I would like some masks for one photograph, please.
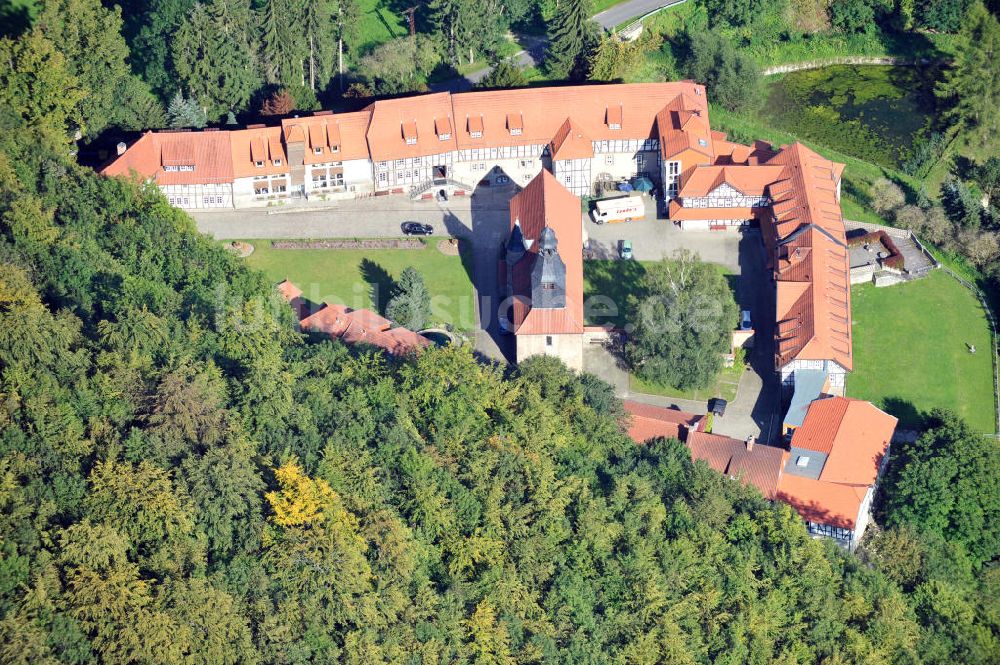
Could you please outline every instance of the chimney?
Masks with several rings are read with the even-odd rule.
[[[127,146],[125,142],[118,142],[116,148],[118,157],[122,155],[127,151]]]
[[[748,435],[745,441],[747,452],[751,452],[753,449],[755,441],[755,437],[752,435]]]

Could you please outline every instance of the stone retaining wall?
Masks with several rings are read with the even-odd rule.
[[[765,76],[820,68],[835,65],[881,65],[910,66],[930,64],[932,60],[892,56],[837,56],[823,59],[774,66],[763,69],[761,73]]]

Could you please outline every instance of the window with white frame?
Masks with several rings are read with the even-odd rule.
[[[514,128],[510,128],[510,134],[514,136],[520,135],[522,134],[522,130],[521,128],[513,127]]]
[[[262,161],[255,161],[255,167],[259,168],[263,168],[264,164],[264,162]]]
[[[396,167],[400,167],[404,166],[405,162],[405,159],[399,159],[395,160],[395,165]]]
[[[443,134],[439,134],[439,140],[443,141],[450,140],[452,134],[448,133],[441,133]]]
[[[605,156],[605,164],[608,165],[613,165],[614,163],[614,159],[613,155],[609,154]]]
[[[276,166],[281,166],[282,162],[283,161],[279,158],[273,160],[273,165]]]
[[[385,184],[387,181],[387,173],[385,172],[380,172],[378,175],[378,179],[380,183]]]
[[[482,131],[471,131],[469,135],[473,138],[482,138],[483,134]]]
[[[319,146],[313,148],[314,154],[317,155],[321,155],[323,152],[323,148]]]
[[[637,168],[642,169],[645,164],[645,156],[641,153],[637,153],[635,159]]]
[[[523,168],[527,168],[531,167],[532,163],[532,160],[521,160],[519,165]]]
[[[406,137],[406,144],[409,145],[415,145],[417,142],[417,138],[412,136],[408,137]]]

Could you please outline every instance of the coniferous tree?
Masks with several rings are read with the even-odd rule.
[[[411,330],[418,331],[424,328],[431,314],[430,297],[422,276],[417,270],[411,267],[406,267],[402,272],[396,286],[395,293],[389,301],[386,307],[386,316],[397,324]]]
[[[118,126],[134,129],[144,128],[163,116],[157,111],[147,85],[132,74],[127,61],[129,55],[128,48],[121,33],[122,23],[120,8],[107,9],[97,0],[46,0],[37,21],[37,29],[56,45],[65,58],[67,68],[88,93],[79,103],[81,118],[86,132],[93,136],[109,126]]]
[[[246,107],[254,90],[261,86],[251,34],[254,32],[254,18],[247,0],[213,0],[207,5],[197,4],[177,32],[173,46],[173,58],[181,81],[190,94],[206,106],[208,116],[214,119],[230,109],[242,109]]]
[[[949,119],[979,133],[982,138],[1000,128],[1000,70],[1000,22],[978,2],[967,14],[962,30],[962,40],[952,61],[935,91],[938,97],[950,105],[944,116]]]
[[[194,98],[186,98],[179,89],[172,98],[167,110],[167,121],[169,126],[175,128],[203,128],[206,124],[205,114]]]
[[[545,58],[545,67],[553,78],[582,78],[585,74],[587,52],[596,39],[598,32],[596,25],[590,20],[591,8],[591,0],[565,0],[549,25],[549,43]]]
[[[492,68],[488,74],[477,82],[475,87],[480,88],[496,88],[498,89],[522,87],[528,85],[528,80],[522,68],[513,59],[507,58],[497,62]]]

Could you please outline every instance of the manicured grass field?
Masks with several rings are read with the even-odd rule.
[[[457,330],[472,330],[475,325],[474,295],[469,274],[460,257],[444,255],[437,248],[438,239],[432,239],[421,249],[377,249],[353,250],[325,249],[274,249],[269,241],[253,240],[255,251],[247,259],[248,265],[262,271],[276,283],[287,278],[303,290],[305,298],[315,303],[327,301],[357,308],[373,308],[381,313],[393,284],[404,268],[412,266],[422,274],[432,297],[432,324],[450,324]]]
[[[994,409],[990,330],[986,316],[975,297],[954,279],[940,270],[924,279],[879,289],[867,284],[852,288],[852,300],[855,371],[848,377],[847,392],[849,396],[868,400],[900,418],[902,426],[913,426],[917,412],[939,407],[952,409],[981,431],[996,432]],[[967,343],[975,346],[976,354],[969,353]]]

